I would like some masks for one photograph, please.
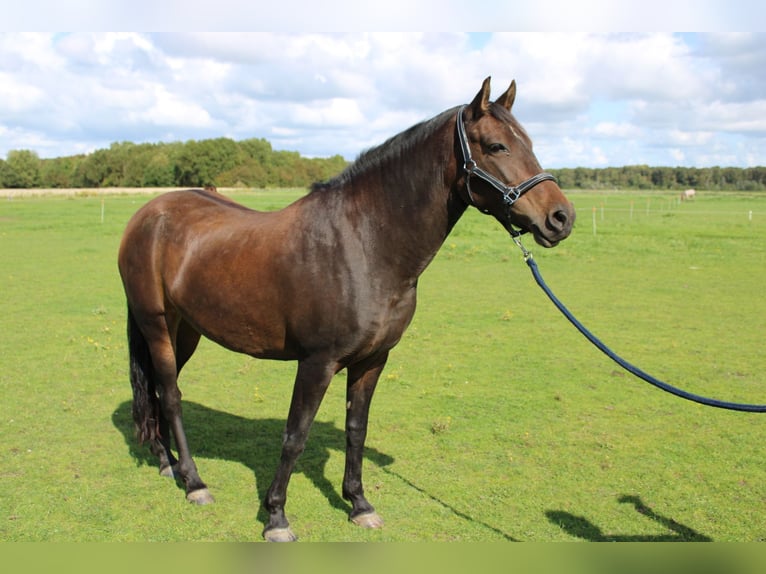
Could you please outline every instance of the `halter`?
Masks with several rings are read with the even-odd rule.
[[[457,131],[464,162],[463,169],[467,175],[466,180],[466,187],[471,204],[485,213],[489,213],[489,210],[478,208],[473,198],[470,185],[470,178],[474,175],[484,180],[501,193],[504,205],[508,209],[525,193],[541,182],[549,180],[556,182],[555,176],[545,172],[535,175],[516,186],[507,185],[492,175],[480,168],[472,158],[464,123],[464,111],[466,104],[459,108],[457,116]],[[510,232],[513,238],[526,232],[525,230],[520,231],[510,228]]]

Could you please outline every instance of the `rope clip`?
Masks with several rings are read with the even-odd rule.
[[[525,248],[521,242],[518,234],[511,234],[511,237],[515,244],[519,247],[522,252],[525,262],[528,262],[532,257],[532,253]]]

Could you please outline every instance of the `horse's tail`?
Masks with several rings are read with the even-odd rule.
[[[140,330],[130,307],[128,307],[128,339],[130,370],[130,380],[133,392],[132,414],[136,427],[139,442],[151,441],[159,437],[160,405],[155,386],[153,364],[146,339]]]

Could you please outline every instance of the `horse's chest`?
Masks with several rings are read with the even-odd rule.
[[[382,298],[368,306],[365,312],[360,313],[357,333],[362,345],[362,351],[376,351],[382,349],[390,349],[398,343],[414,315],[416,296],[415,288],[411,288],[402,293],[392,294]]]

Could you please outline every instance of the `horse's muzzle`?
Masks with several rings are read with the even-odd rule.
[[[532,224],[529,229],[533,235],[536,242],[540,245],[547,248],[556,246],[560,242],[568,237],[572,230],[576,215],[574,208],[571,203],[566,203],[555,207],[546,216],[542,225]]]

